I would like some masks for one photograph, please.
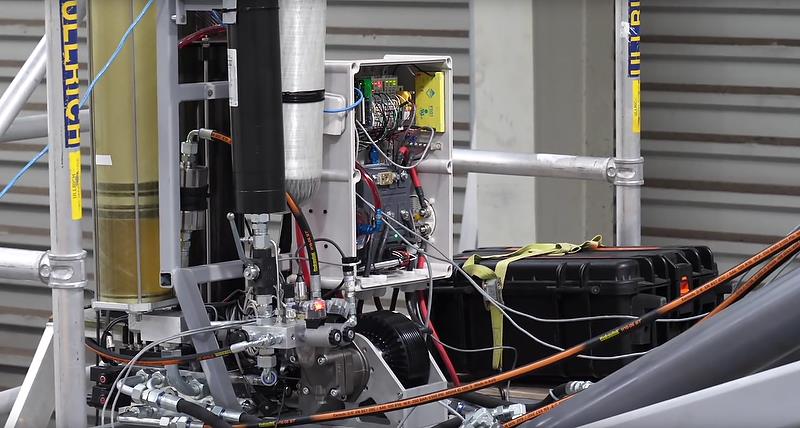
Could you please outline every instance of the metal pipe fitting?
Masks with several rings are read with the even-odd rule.
[[[322,287],[321,280],[319,275],[312,275],[310,279],[310,290],[312,299],[320,299],[322,295]]]
[[[209,405],[205,408],[217,416],[227,421],[237,423],[241,422],[241,417],[246,412],[239,411],[235,411],[224,408],[220,406]]]
[[[121,415],[116,418],[120,423],[138,426],[158,427],[177,428],[204,428],[205,424],[201,421],[196,421],[187,417],[179,417],[143,418]]]
[[[178,392],[187,396],[194,397],[200,396],[203,392],[203,386],[195,379],[188,381],[181,375],[179,367],[176,365],[165,365],[167,380],[170,386],[174,387]]]

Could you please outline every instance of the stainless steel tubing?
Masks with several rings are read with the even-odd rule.
[[[0,135],[0,142],[14,141],[31,139],[47,137],[47,114],[37,114],[35,115],[30,115],[17,118],[6,131],[4,134]],[[89,109],[85,109],[80,111],[81,130],[86,131],[90,130],[91,118]]]
[[[640,70],[637,65],[642,59],[633,57],[634,52],[638,52],[640,15],[639,10],[630,8],[628,0],[616,0],[614,27],[616,73],[615,74],[616,98],[616,153],[615,158],[618,174],[614,183],[616,187],[616,245],[636,246],[641,245],[641,188],[643,184],[643,160],[641,156],[641,133]]]
[[[182,394],[192,397],[199,395],[202,391],[202,386],[196,382],[192,384],[186,381],[181,374],[178,365],[165,365],[166,373],[166,377],[169,384]]]
[[[0,247],[0,278],[5,279],[33,281],[47,282],[49,275],[49,265],[47,253],[43,251],[38,251]]]
[[[198,421],[191,419],[185,419],[181,417],[174,417],[170,418],[166,417],[158,418],[141,418],[123,415],[117,417],[118,422],[124,424],[128,424],[132,426],[163,427],[163,426],[174,427],[180,426],[188,428],[202,428],[206,425],[202,421]],[[168,425],[163,425],[162,422],[166,419],[164,423]]]
[[[46,63],[46,36],[43,36],[10,84],[0,98],[0,137],[4,134],[15,119],[45,75]]]
[[[599,181],[612,181],[616,172],[614,161],[610,158],[592,157],[551,154],[514,153],[506,152],[460,149],[453,149],[452,163],[445,161],[424,161],[418,168],[420,172],[446,174],[451,173],[478,173],[519,176],[566,178]]]

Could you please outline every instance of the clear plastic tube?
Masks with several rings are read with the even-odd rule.
[[[95,158],[93,163],[96,245],[97,281],[100,300],[131,303],[161,300],[171,295],[171,290],[160,288],[159,277],[158,207],[158,130],[156,80],[156,13],[149,13],[143,19],[113,65],[108,70],[104,78],[95,88],[92,99],[92,135]],[[93,76],[115,49],[119,39],[145,4],[145,0],[94,0],[90,3],[89,22],[92,72]]]

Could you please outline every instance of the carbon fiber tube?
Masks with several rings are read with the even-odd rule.
[[[797,308],[800,303],[800,269],[753,293],[714,317],[703,322],[626,366],[547,413],[522,426],[556,428],[576,427],[720,384],[770,368],[778,361],[800,350],[800,331],[797,327],[800,317]]]
[[[275,213],[285,211],[285,173],[280,41],[278,0],[237,0],[236,23],[228,28],[228,43],[229,104],[231,108],[232,151],[236,206],[238,212],[245,214]]]

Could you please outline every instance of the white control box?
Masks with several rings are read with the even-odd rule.
[[[453,183],[452,169],[453,125],[453,86],[451,57],[443,56],[387,56],[380,60],[326,61],[326,110],[352,104],[357,98],[354,89],[357,77],[384,70],[397,76],[400,85],[413,90],[417,73],[424,71],[428,74],[444,73],[444,128],[435,133],[425,162],[434,162],[442,166],[437,173],[419,173],[426,197],[435,209],[435,224],[430,241],[450,258],[453,251]],[[320,190],[302,207],[316,238],[327,238],[339,243],[348,257],[357,255],[356,211],[358,206],[356,188],[361,176],[355,167],[358,147],[355,111],[345,113],[326,114],[323,156],[323,178]],[[396,269],[389,274],[360,277],[361,291],[389,287],[426,284],[428,280],[428,268],[409,270]],[[342,277],[341,267],[322,263],[321,272],[324,288],[336,287]],[[320,241],[317,245],[321,261],[339,262],[341,258],[335,247]],[[435,279],[445,278],[453,274],[450,264],[428,258]],[[428,248],[427,253],[439,256],[435,250]]]

